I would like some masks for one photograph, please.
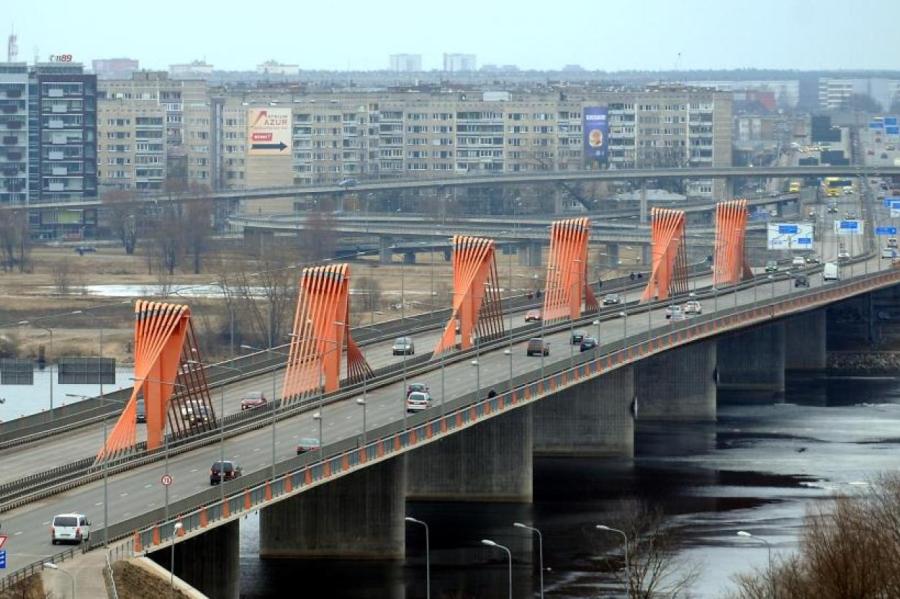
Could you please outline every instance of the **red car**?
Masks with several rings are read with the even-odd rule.
[[[267,404],[267,400],[263,392],[248,392],[241,400],[240,405],[241,411],[263,407]]]

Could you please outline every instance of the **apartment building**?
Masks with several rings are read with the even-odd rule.
[[[25,63],[0,63],[0,134],[2,138],[0,146],[0,171],[2,175],[0,182],[0,205],[28,204],[28,69]]]
[[[476,70],[476,54],[450,53],[444,53],[443,58],[443,70],[447,72],[470,72]]]
[[[167,162],[166,107],[154,99],[133,99],[115,98],[98,101],[98,178],[101,189],[132,189],[138,191],[162,191],[167,175]]]
[[[393,54],[389,56],[389,67],[392,72],[422,72],[422,54]]]
[[[900,80],[881,78],[819,78],[818,94],[820,107],[825,110],[839,110],[848,108],[848,104],[854,95],[865,95],[870,97],[881,105],[883,110],[888,110],[895,101],[900,100]]]

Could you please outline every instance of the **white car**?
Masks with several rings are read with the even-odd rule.
[[[88,542],[90,535],[90,523],[86,516],[82,514],[69,513],[54,516],[51,525],[51,543],[54,545],[61,542],[68,542],[77,543]]]
[[[839,260],[848,260],[850,259],[850,255],[848,251],[844,249],[842,249],[838,252],[837,256]]]
[[[414,391],[409,394],[406,401],[406,406],[407,412],[419,412],[428,409],[431,405],[431,395],[427,392]]]
[[[804,267],[806,263],[806,260],[801,256],[794,256],[792,260],[791,265],[794,267]]]
[[[702,306],[699,301],[694,300],[690,300],[684,304],[683,309],[684,314],[689,315],[697,315],[702,314]]]
[[[668,306],[665,311],[666,317],[667,319],[680,320],[684,320],[684,311],[680,305],[674,304]]]

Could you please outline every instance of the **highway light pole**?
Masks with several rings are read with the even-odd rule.
[[[170,589],[174,595],[174,590],[175,548],[175,540],[177,536],[177,532],[183,528],[183,524],[180,522],[176,522],[173,526],[170,560]],[[224,475],[224,465],[223,467],[223,477]]]
[[[319,440],[320,460],[324,460],[324,451],[323,428],[323,418],[321,412],[315,412],[312,417],[318,422],[319,436]]]
[[[366,436],[366,420],[367,402],[365,398],[356,398],[356,404],[362,407],[362,411],[363,415],[362,420],[362,430],[363,444],[365,445],[367,441]],[[321,439],[320,442],[321,445]]]
[[[539,544],[539,552],[540,594],[540,598],[544,599],[544,590],[543,573],[544,569],[543,564],[542,535],[540,531],[536,528],[516,521],[512,526],[533,532],[537,535]]]
[[[778,594],[775,579],[772,572],[772,561],[771,546],[769,542],[762,537],[755,536],[748,532],[743,530],[741,530],[736,533],[737,536],[754,540],[764,543],[767,549],[767,558],[770,577],[772,581],[772,595],[773,599],[776,599]]]
[[[76,591],[75,578],[72,574],[66,571],[61,569],[55,564],[51,562],[44,562],[42,567],[49,569],[65,574],[71,581],[72,593],[72,598],[75,599],[76,595]]]
[[[104,547],[108,549],[108,467],[105,455],[101,465],[103,480],[103,503]],[[104,413],[102,418],[103,430],[102,434],[103,438],[103,447],[106,446],[108,432],[107,425],[107,414]],[[72,394],[65,394],[68,397],[78,398],[82,400],[91,399],[85,395]]]
[[[624,540],[624,553],[626,577],[626,591],[629,597],[632,595],[631,576],[628,549],[628,539],[627,535],[624,531],[600,524],[595,526],[595,529],[621,534]]]
[[[509,599],[512,599],[513,595],[512,588],[512,555],[510,549],[491,540],[487,539],[483,539],[481,543],[487,546],[498,548],[506,552],[508,557],[508,595]]]
[[[424,527],[425,531],[426,559],[426,599],[430,599],[431,594],[430,591],[430,549],[429,528],[426,522],[408,516],[404,518],[406,522],[420,525]]]

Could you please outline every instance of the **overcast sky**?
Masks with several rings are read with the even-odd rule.
[[[150,2],[126,0],[0,0],[0,26],[5,37],[13,26],[19,37],[19,60],[33,61],[36,47],[42,62],[51,54],[70,54],[87,65],[95,58],[128,57],[139,59],[143,68],[165,68],[170,64],[204,58],[220,70],[249,70],[268,58],[310,69],[369,70],[387,68],[389,53],[422,53],[424,69],[440,68],[443,52],[475,53],[479,64],[514,64],[524,69],[558,69],[567,63],[611,71],[629,69],[652,70],[721,68],[900,69],[900,0],[571,0],[551,3],[545,0],[263,0],[191,0]]]

